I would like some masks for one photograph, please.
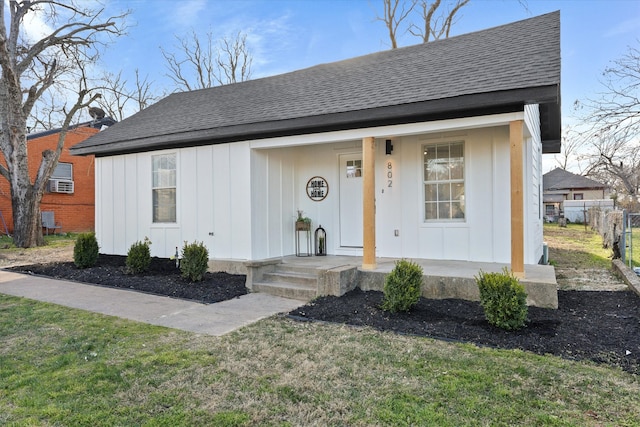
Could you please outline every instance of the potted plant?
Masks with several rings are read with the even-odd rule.
[[[298,230],[302,231],[306,231],[310,230],[311,226],[311,219],[307,217],[303,217],[304,213],[302,210],[297,210],[297,214],[296,225],[295,225],[297,232]]]

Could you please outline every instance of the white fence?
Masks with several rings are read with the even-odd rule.
[[[597,208],[598,212],[602,212],[606,213],[614,210],[614,203],[612,199],[600,199],[596,200],[565,200],[563,203],[564,216],[569,222],[576,223],[584,223],[588,224],[591,223],[590,212],[592,209]]]

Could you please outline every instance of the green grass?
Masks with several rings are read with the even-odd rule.
[[[578,269],[585,268],[600,268],[607,269],[611,267],[611,260],[612,250],[609,248],[603,248],[603,241],[600,235],[593,231],[589,228],[579,224],[567,224],[567,227],[560,227],[554,223],[544,223],[544,239],[549,247],[549,257],[550,263],[557,267],[566,268],[570,267]]]
[[[67,246],[74,243],[77,237],[77,233],[64,233],[60,234],[52,235],[47,235],[43,236],[47,247],[60,247]],[[20,250],[18,251],[26,250],[22,248],[17,248],[13,243],[13,239],[6,235],[0,235],[0,252],[5,251]]]
[[[213,425],[217,426],[380,425],[397,426],[420,425],[455,426],[467,425],[638,426],[637,410],[640,387],[638,377],[616,369],[516,351],[498,350],[334,325],[295,322],[275,316],[221,338],[197,335],[28,300],[0,295],[0,425],[135,426]]]
[[[631,256],[633,266],[636,267],[640,266],[640,227],[632,227],[631,242],[627,242],[627,245],[632,245]]]

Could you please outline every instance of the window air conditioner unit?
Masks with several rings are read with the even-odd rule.
[[[49,182],[49,192],[55,193],[59,193],[74,194],[74,182],[70,180],[51,179]]]

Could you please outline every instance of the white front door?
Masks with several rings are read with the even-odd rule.
[[[362,190],[363,192],[362,171],[362,153],[355,154],[346,154],[340,155],[340,246],[361,248],[363,245],[363,224],[362,219],[363,205]]]

